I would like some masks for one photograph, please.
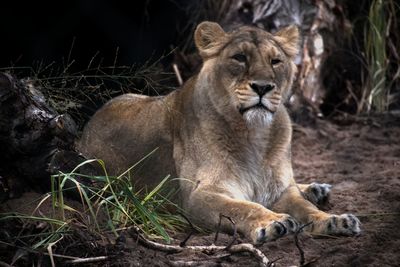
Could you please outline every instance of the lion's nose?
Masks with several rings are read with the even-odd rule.
[[[261,97],[275,88],[275,84],[274,83],[270,83],[265,81],[254,81],[250,83],[250,87]]]

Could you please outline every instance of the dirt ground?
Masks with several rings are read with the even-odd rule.
[[[357,237],[316,237],[303,233],[299,236],[301,245],[304,251],[306,266],[400,266],[400,114],[370,118],[338,119],[334,122],[318,121],[311,126],[294,125],[293,148],[293,166],[297,181],[303,183],[317,182],[333,184],[333,188],[329,208],[330,213],[353,213],[359,217],[362,223],[362,234]],[[258,262],[249,255],[228,255],[227,253],[214,255],[186,253],[170,254],[148,249],[136,243],[134,239],[128,238],[117,246],[104,245],[98,244],[91,254],[111,256],[111,260],[90,265],[94,266],[258,266]],[[276,241],[262,245],[260,248],[270,260],[276,260],[276,266],[298,266],[300,257],[292,236],[287,236]],[[210,245],[214,239],[214,235],[197,234],[188,241],[188,245]],[[228,244],[232,237],[221,234],[217,244],[222,245]],[[18,199],[1,205],[9,207],[17,206],[28,200]],[[174,243],[179,243],[186,235],[182,233],[174,236]],[[10,262],[5,253],[0,253],[1,262]],[[240,239],[235,242],[246,242]]]

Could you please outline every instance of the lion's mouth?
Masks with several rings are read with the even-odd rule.
[[[239,112],[243,115],[246,112],[252,109],[256,109],[265,110],[271,112],[272,112],[271,110],[260,102],[258,104],[244,108],[240,108]]]

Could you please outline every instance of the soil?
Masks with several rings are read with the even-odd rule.
[[[293,166],[297,181],[303,183],[317,182],[333,184],[333,188],[329,206],[329,212],[338,214],[352,213],[358,216],[362,223],[362,234],[357,237],[329,237],[311,236],[305,233],[299,235],[300,243],[305,255],[306,266],[399,266],[400,260],[400,115],[378,117],[343,119],[332,121],[319,120],[308,126],[295,125],[293,139]],[[91,264],[91,266],[258,266],[256,259],[249,254],[233,255],[226,253],[215,255],[185,252],[177,254],[170,254],[146,248],[136,243],[134,238],[125,235],[114,244],[108,242],[91,240],[90,245],[77,244],[80,238],[78,233],[71,238],[75,240],[75,249],[63,250],[59,247],[58,253],[64,252],[76,256],[92,256],[109,255],[111,260]],[[276,266],[298,266],[300,258],[293,236],[288,236],[259,247],[270,260],[276,260]],[[1,206],[4,211],[27,207],[27,203],[38,195],[34,193],[27,193],[22,198],[11,200]],[[210,245],[214,239],[214,234],[196,234],[186,244],[191,245]],[[217,245],[227,245],[233,237],[226,235],[220,235]],[[0,253],[1,262],[10,262],[15,253]],[[177,244],[186,237],[184,233],[174,235],[173,243]],[[19,260],[16,265],[23,266],[27,261]],[[50,264],[46,260],[41,263],[45,266]],[[236,243],[246,241],[239,238]],[[84,251],[90,246],[90,251]],[[2,232],[8,231],[3,227]]]

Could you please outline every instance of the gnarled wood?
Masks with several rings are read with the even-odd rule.
[[[67,114],[59,114],[47,104],[44,96],[30,80],[19,80],[7,73],[0,73],[0,145],[2,153],[0,153],[0,174],[2,178],[2,197],[6,198],[5,194],[11,197],[19,191],[18,185],[24,184],[36,189],[48,189],[50,184],[50,175],[56,173],[60,170],[69,170],[84,160],[74,148],[74,142],[77,135],[77,130],[74,120]]]

